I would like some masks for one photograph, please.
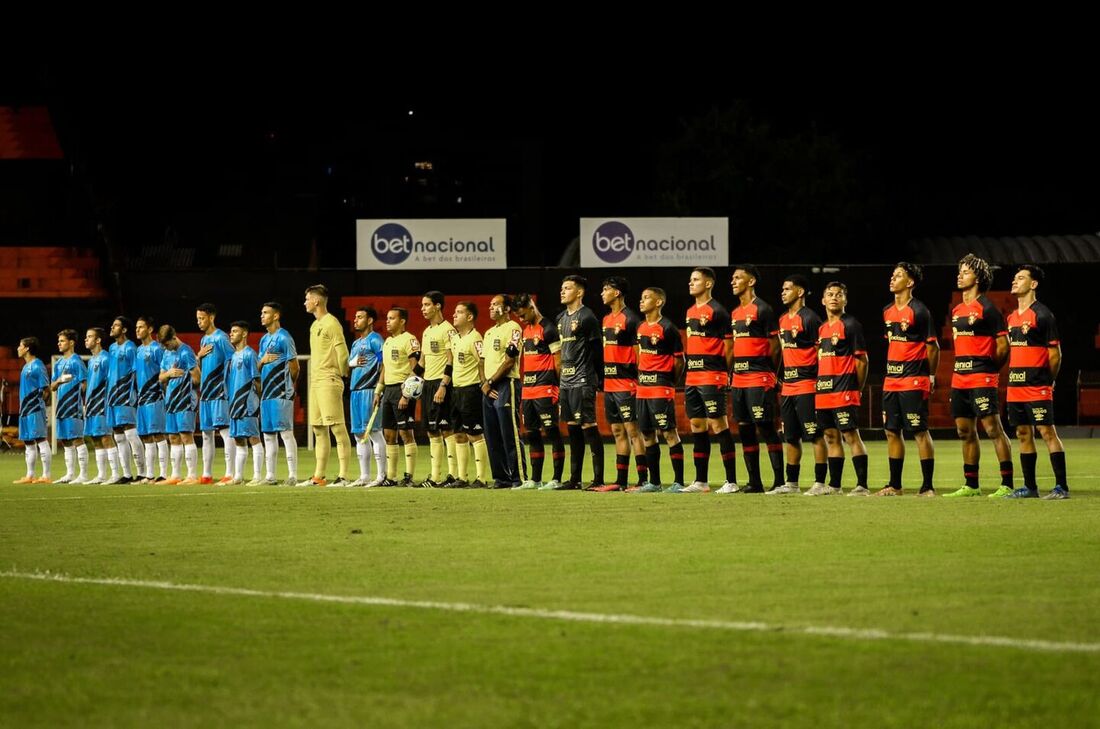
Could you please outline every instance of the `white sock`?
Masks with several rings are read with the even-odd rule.
[[[236,468],[236,453],[237,447],[234,439],[230,436],[228,428],[223,428],[220,432],[225,451],[225,455],[226,475],[229,476],[233,475]]]
[[[116,444],[116,447],[106,449],[106,456],[110,470],[110,476],[109,480],[113,480],[119,477],[121,467],[119,450]]]
[[[137,475],[142,476],[151,476],[151,460],[148,469],[146,467],[145,453],[142,442],[135,427],[130,427],[125,430],[125,436],[130,445],[137,468]]]
[[[370,432],[370,441],[373,448],[376,478],[384,478],[386,473],[387,463],[386,446],[381,429]]]
[[[264,448],[262,443],[257,443],[252,445],[253,467],[253,480],[257,481],[262,479],[262,472],[264,465],[265,457]]]
[[[170,448],[171,470],[169,478],[172,480],[179,480],[180,474],[184,452],[183,444],[171,444]]]
[[[95,457],[97,469],[96,479],[103,481],[107,480],[111,477],[108,474],[108,453],[107,449],[97,445],[95,452]]]
[[[27,470],[26,474],[26,478],[31,479],[35,478],[35,470],[37,459],[38,451],[35,443],[27,443],[25,447],[25,458]]]
[[[271,480],[276,478],[277,461],[279,442],[277,433],[263,433],[266,464],[266,479]]]
[[[202,431],[202,462],[203,466],[202,473],[203,478],[212,478],[213,472],[213,463],[215,452],[215,448],[214,431]]]
[[[42,440],[37,444],[39,455],[43,465],[42,466],[43,478],[50,479],[51,475],[52,450],[48,440]]]
[[[186,479],[190,480],[194,479],[198,466],[198,446],[193,443],[183,445],[186,468]]]
[[[360,473],[360,479],[365,481],[369,480],[370,472],[369,462],[370,460],[370,445],[368,437],[364,436],[361,440],[357,440],[356,445],[356,450]]]
[[[169,474],[169,459],[170,445],[167,439],[157,441],[157,448],[160,471],[161,478],[167,478]]]
[[[78,475],[79,479],[83,480],[87,480],[87,469],[89,457],[87,446],[83,441],[76,448],[77,463],[79,472]]]
[[[296,439],[293,430],[288,430],[280,433],[284,447],[285,447],[289,473],[287,477],[296,481],[298,477],[298,456]]]
[[[234,480],[242,478],[245,464],[248,453],[247,447],[237,447],[234,451],[234,467],[231,473]]]
[[[67,480],[71,480],[73,476],[73,470],[75,463],[75,446],[63,446],[63,454],[66,470],[63,478]]]
[[[152,479],[154,475],[154,463],[156,462],[157,448],[156,442],[152,442],[148,443],[143,443],[144,460],[147,467],[143,475],[147,478]]]
[[[116,443],[120,467],[123,477],[128,478],[132,478],[131,465],[131,447],[128,441],[127,436],[123,433],[114,433],[113,437]]]

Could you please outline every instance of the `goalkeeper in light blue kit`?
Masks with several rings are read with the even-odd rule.
[[[230,436],[235,440],[236,450],[231,485],[243,484],[243,473],[250,446],[253,457],[253,476],[249,485],[259,485],[263,483],[262,468],[264,457],[259,428],[260,378],[258,362],[255,351],[248,346],[249,323],[243,320],[233,322],[230,329],[229,340],[235,351],[231,359],[227,380],[229,396]]]
[[[294,430],[294,406],[295,388],[299,372],[295,343],[291,335],[281,327],[281,305],[276,302],[268,302],[262,305],[260,321],[266,331],[260,341],[259,351],[261,370],[260,421],[266,459],[266,477],[264,483],[268,485],[277,485],[276,469],[280,436],[286,449],[288,476],[285,485],[296,486],[298,479],[297,469],[298,461],[297,445]]]
[[[356,311],[353,327],[359,337],[353,342],[349,356],[349,365],[351,373],[351,396],[350,400],[351,432],[356,440],[356,449],[361,477],[350,486],[374,487],[381,485],[386,476],[386,446],[381,430],[381,417],[375,415],[375,392],[381,371],[383,337],[373,329],[378,312],[371,307],[361,307]],[[372,451],[375,463],[375,478],[371,481],[369,462]]]

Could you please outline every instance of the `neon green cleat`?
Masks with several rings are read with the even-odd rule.
[[[973,488],[966,486],[964,486],[955,491],[944,495],[944,498],[965,497],[973,497],[980,496],[981,494],[980,488]]]
[[[1004,498],[1013,495],[1013,490],[1011,487],[1002,485],[997,490],[992,493],[988,495],[988,498]]]

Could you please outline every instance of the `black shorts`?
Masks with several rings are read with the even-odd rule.
[[[384,385],[382,401],[382,428],[389,430],[404,430],[413,428],[415,411],[415,401],[409,401],[409,405],[403,410],[398,407],[402,394],[402,384]]]
[[[964,418],[969,419],[982,418],[999,414],[999,407],[998,390],[994,388],[969,388],[965,389],[951,389],[951,414],[953,418]]]
[[[604,392],[605,416],[608,423],[624,423],[636,421],[636,412],[635,395],[629,392]]]
[[[480,385],[474,385],[456,387],[453,394],[452,425],[455,432],[464,432],[468,434],[481,434],[484,429],[484,422],[482,404],[484,397]]]
[[[1053,419],[1054,409],[1052,400],[1039,401],[1007,402],[1006,407],[1009,424],[1013,427],[1023,426],[1053,425]]]
[[[421,404],[421,420],[426,431],[430,433],[441,431],[449,431],[451,428],[453,392],[453,388],[448,386],[445,390],[445,395],[443,403],[435,403],[434,398],[443,380],[426,381],[423,384],[423,390],[420,398]]]
[[[522,411],[524,426],[527,431],[534,431],[542,429],[558,429],[558,412],[557,399],[547,397],[526,400],[522,400]]]
[[[595,403],[596,391],[594,386],[589,385],[575,388],[561,387],[559,391],[559,402],[561,419],[568,423],[572,422],[582,425],[596,425]]]
[[[928,427],[928,413],[929,393],[922,390],[908,390],[906,391],[888,391],[883,393],[883,418],[884,428],[888,431],[896,432],[903,431],[910,433],[924,432]]]
[[[817,409],[817,422],[819,430],[836,429],[843,432],[858,429],[858,406],[847,406],[837,408]]]
[[[775,419],[775,388],[751,387],[747,388],[739,387],[734,387],[732,393],[732,409],[735,420],[739,423],[773,423]]]
[[[820,435],[816,414],[814,393],[783,396],[780,405],[785,441],[789,443],[796,443],[800,441],[811,442],[817,439]]]
[[[685,410],[689,419],[717,419],[727,416],[727,398],[728,388],[723,386],[709,385],[699,385],[685,387]]]
[[[666,399],[658,398],[638,398],[636,402],[637,418],[640,431],[648,433],[656,430],[665,431],[675,431],[677,427],[675,411],[675,400],[671,398]]]

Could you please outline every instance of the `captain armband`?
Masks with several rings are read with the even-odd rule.
[[[509,344],[505,351],[505,352],[510,358],[515,358],[519,355],[520,351],[515,344]]]

